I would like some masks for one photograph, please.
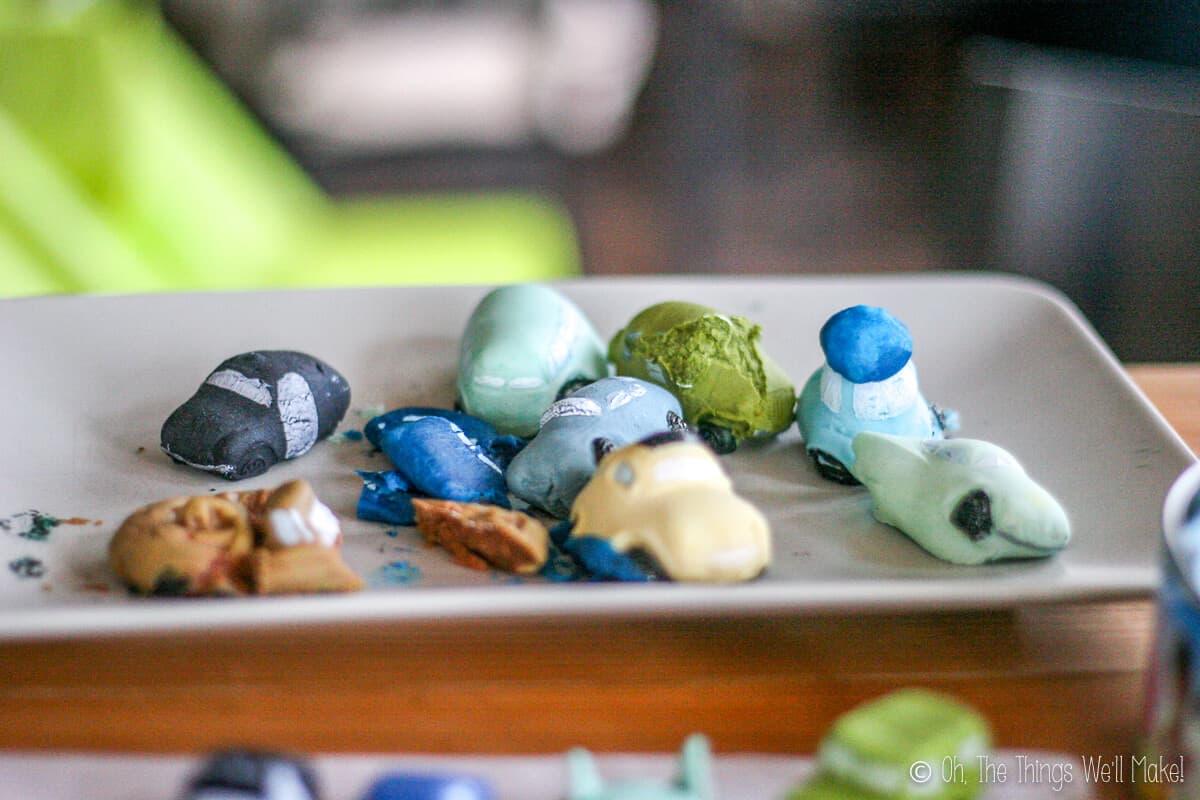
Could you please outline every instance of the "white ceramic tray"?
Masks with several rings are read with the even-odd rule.
[[[160,756],[10,754],[0,757],[0,800],[57,800],[86,797],[90,800],[155,800],[176,796],[201,763],[199,758]],[[325,755],[311,760],[324,800],[358,800],[380,775],[397,772],[467,774],[488,782],[499,800],[563,800],[568,785],[564,756],[353,756]],[[1095,795],[1084,762],[1057,753],[1000,751],[989,762],[989,782],[980,800],[1085,800]],[[719,800],[783,800],[789,792],[813,774],[813,759],[786,756],[717,754],[713,760],[713,779]],[[675,754],[600,754],[595,757],[602,779],[616,783],[635,779],[669,781],[674,777],[678,762]]]
[[[831,484],[816,476],[794,427],[770,445],[745,448],[725,459],[737,489],[766,512],[775,533],[777,558],[763,579],[737,586],[664,584],[552,584],[466,570],[451,563],[443,551],[422,546],[414,530],[358,521],[353,514],[361,485],[354,469],[387,469],[386,460],[363,441],[329,441],[257,478],[234,484],[171,462],[158,448],[161,422],[227,356],[254,349],[296,349],[324,358],[349,378],[354,400],[340,431],[360,428],[368,409],[451,404],[458,339],[469,313],[488,287],[418,288],[36,299],[0,302],[0,373],[5,376],[0,417],[0,638],[284,623],[461,616],[712,613],[989,607],[1048,600],[1145,596],[1156,586],[1161,503],[1171,482],[1194,458],[1137,389],[1075,309],[1039,284],[993,276],[967,274],[878,277],[592,279],[562,284],[607,339],[641,308],[664,299],[689,299],[761,322],[766,346],[799,386],[822,361],[816,335],[829,315],[856,302],[886,306],[911,327],[922,388],[930,400],[961,412],[962,435],[990,440],[1010,450],[1063,504],[1073,521],[1074,539],[1066,551],[1052,559],[968,568],[939,563],[898,532],[873,522],[866,490]],[[305,476],[344,521],[347,561],[369,582],[366,591],[350,595],[236,599],[152,600],[128,596],[109,573],[104,554],[113,529],[136,507],[174,495],[271,486]],[[42,541],[27,537],[32,511],[84,523],[55,526]],[[21,577],[6,565],[32,558],[45,569],[41,577]]]

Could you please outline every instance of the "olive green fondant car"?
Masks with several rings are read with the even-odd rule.
[[[615,364],[617,373],[649,380],[667,388],[679,399],[686,421],[698,427],[702,436],[719,452],[733,451],[741,440],[775,435],[792,425],[796,399],[795,388],[788,376],[760,347],[761,327],[744,318],[730,315],[702,305],[671,300],[644,309],[610,340],[607,358]]]

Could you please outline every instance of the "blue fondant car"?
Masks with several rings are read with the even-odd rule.
[[[365,437],[382,450],[396,469],[382,472],[358,472],[364,481],[357,510],[359,518],[402,525],[415,524],[415,512],[411,503],[412,497],[429,497],[467,502],[489,503],[505,507],[509,506],[504,471],[514,454],[525,446],[525,440],[512,436],[502,436],[487,422],[462,412],[426,407],[406,407],[375,417],[364,428]]]
[[[494,800],[495,795],[489,784],[480,779],[466,775],[394,773],[380,777],[371,785],[361,800]]]

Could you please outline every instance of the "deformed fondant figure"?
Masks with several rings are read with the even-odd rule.
[[[854,476],[866,486],[872,497],[876,519],[899,529],[930,553],[952,563],[968,565],[1008,559],[1022,559],[1048,557],[1064,548],[1070,539],[1070,525],[1064,509],[1048,491],[1032,480],[1009,452],[993,444],[975,439],[924,440],[867,432],[854,437]]]
[[[854,454],[850,443],[860,431],[874,431],[924,439],[941,438],[957,426],[956,415],[931,406],[921,394],[912,357],[913,342],[907,327],[883,308],[861,305],[847,308],[832,316],[820,330],[820,342],[826,361],[811,375],[801,392],[795,416],[808,453],[822,477],[849,485],[857,482],[853,474]]]
[[[432,498],[509,507],[505,477],[505,470],[514,454],[526,445],[525,440],[515,436],[501,436],[491,424],[462,412],[426,407],[404,407],[373,418],[363,427],[366,438],[382,450],[395,467],[392,471],[358,472],[364,482],[357,508],[357,515],[362,519],[400,525],[413,525],[416,518],[412,502],[413,498]]]

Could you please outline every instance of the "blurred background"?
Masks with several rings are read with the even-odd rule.
[[[1098,2],[1046,0],[474,0],[163,0],[160,8],[166,27],[232,95],[301,174],[339,207],[392,203],[376,222],[342,221],[331,244],[306,245],[307,259],[337,260],[348,226],[369,239],[361,275],[348,264],[331,278],[311,266],[310,282],[527,279],[576,274],[712,273],[865,273],[930,270],[998,270],[1045,279],[1076,302],[1122,360],[1197,360],[1200,352],[1200,5],[1194,2]],[[478,243],[458,256],[464,263],[490,252],[497,269],[473,273],[449,263],[389,272],[394,223],[416,209],[424,231],[440,229],[439,219],[478,215],[485,234],[452,237]],[[9,251],[30,237],[9,180]],[[18,60],[0,35],[0,120],[3,124],[5,68]],[[65,19],[93,2],[34,3]],[[210,142],[215,160],[246,147]],[[494,205],[531,200],[497,219]],[[426,242],[411,248],[428,256],[446,245]],[[4,206],[0,205],[0,269],[4,263]],[[532,259],[545,265],[523,273],[511,265]],[[195,134],[204,112],[178,130]],[[0,174],[8,169],[0,126]],[[26,102],[51,108],[61,97]],[[463,209],[470,197],[494,202]],[[255,215],[251,205],[230,222]],[[258,185],[263,198],[281,193]]]

